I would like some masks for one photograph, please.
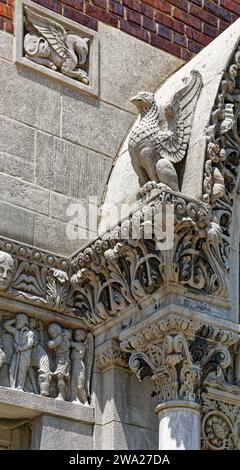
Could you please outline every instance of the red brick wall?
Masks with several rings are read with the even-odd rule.
[[[210,42],[240,16],[240,0],[118,0],[34,0],[35,2],[69,18],[92,29],[97,30],[99,21],[106,23],[154,46],[186,60],[199,51]],[[14,32],[12,23],[14,0],[0,0],[0,28],[10,33]]]

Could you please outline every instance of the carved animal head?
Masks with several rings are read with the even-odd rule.
[[[75,50],[78,57],[78,65],[82,65],[86,63],[89,47],[88,49],[89,38],[78,38],[75,45]]]
[[[145,108],[150,107],[155,103],[155,101],[154,94],[150,92],[140,92],[130,99],[130,100],[137,108],[140,112],[144,110]]]

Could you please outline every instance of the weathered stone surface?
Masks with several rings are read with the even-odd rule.
[[[93,151],[60,139],[55,139],[44,133],[37,133],[36,156],[36,182],[43,186],[58,192],[75,198],[86,199],[90,196],[96,196],[100,199],[109,174],[112,163],[110,159]]]
[[[144,90],[153,91],[177,69],[184,63],[182,60],[142,42],[118,30],[99,23],[99,31],[101,47],[100,73],[101,79],[101,98],[106,101],[129,111],[136,113],[134,106],[129,102],[129,98],[135,94],[140,88]],[[134,60],[128,60],[131,56]],[[111,50],[108,48],[111,44]]]
[[[82,232],[80,227],[80,234],[77,226],[76,230],[77,232],[76,239],[72,240],[69,240],[66,232],[67,228],[67,224],[59,220],[46,217],[38,215],[34,215],[34,244],[38,247],[52,251],[52,252],[67,256],[71,254],[82,246],[86,244],[90,241],[94,239],[94,235],[88,239],[89,238],[81,238],[86,234]],[[73,227],[71,224],[71,230]]]
[[[34,231],[33,222],[33,214],[29,211],[23,209],[0,201],[0,209],[1,231],[1,235],[13,239],[17,239],[26,243],[33,244],[33,229]]]
[[[19,68],[12,64],[0,59],[1,89],[5,91],[0,93],[0,104],[1,114],[12,118],[42,130],[58,135],[60,130],[60,87],[55,83],[32,72],[26,69]]]
[[[64,419],[64,420],[49,416],[43,416],[36,421],[34,445],[34,449],[45,450],[88,450],[93,449],[92,434],[92,427],[93,426],[81,423],[77,423],[71,420]]]
[[[114,157],[116,154],[133,120],[133,115],[127,112],[105,103],[86,96],[80,95],[69,90],[64,89],[62,100],[62,137],[90,148],[101,153]]]
[[[152,431],[145,427],[144,426],[140,427],[129,424],[113,421],[103,426],[102,431],[102,449],[109,450],[113,449],[116,450],[130,449],[133,450],[152,450],[158,448],[158,432]]]
[[[158,432],[158,420],[156,415],[152,411],[156,403],[153,397],[146,401],[146,396],[150,397],[151,393],[151,383],[146,381],[139,386],[139,383],[135,375],[115,367],[114,367],[101,374],[96,374],[95,381],[95,388],[103,390],[102,391],[100,407],[96,407],[96,421],[100,422],[100,414],[102,424],[105,425],[112,420],[124,423],[130,423],[135,426],[144,427],[146,422],[149,430]],[[108,400],[111,396],[112,400]]]
[[[34,156],[34,137],[35,131],[31,128],[23,125],[16,121],[0,116],[0,132],[1,152],[5,152],[22,158],[28,161],[32,161]]]
[[[51,399],[30,393],[21,393],[17,390],[3,387],[0,387],[0,395],[1,417],[8,419],[34,418],[42,414],[51,415],[65,419],[72,419],[80,422],[93,423],[94,419],[94,411],[92,407],[87,407],[80,404],[68,403],[68,402]]]
[[[133,171],[130,158],[128,151],[125,151],[118,156],[115,165],[114,169],[111,173],[108,183],[105,200],[102,206],[102,215],[99,229],[100,233],[105,231],[109,225],[117,222],[118,218],[118,213],[115,209],[121,205],[121,216],[124,217],[129,213],[129,209],[136,199],[136,193],[139,186],[137,176]],[[119,176],[121,179],[121,184],[119,184]]]
[[[11,154],[5,153],[0,152],[0,172],[2,172],[18,178],[22,178],[22,179],[30,182],[34,182],[34,164],[32,161],[30,162]]]
[[[46,189],[41,188],[4,174],[0,172],[0,178],[1,196],[2,200],[39,213],[48,214],[49,210],[49,193]]]
[[[0,31],[0,57],[1,57],[7,60],[12,61],[13,59],[13,49],[12,51],[13,45],[13,39],[12,35],[6,33],[2,31]]]

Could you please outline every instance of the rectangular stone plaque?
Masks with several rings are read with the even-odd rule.
[[[99,88],[99,52],[98,33],[91,30],[47,9],[36,4],[29,0],[17,0],[15,8],[15,63],[25,66],[31,69],[35,72],[43,74],[62,83],[64,86],[76,89],[81,92],[96,96],[98,96]]]

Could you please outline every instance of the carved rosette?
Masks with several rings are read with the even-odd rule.
[[[230,365],[231,359],[228,347],[238,341],[238,335],[226,330],[210,327],[208,334],[209,341],[205,340],[203,353],[199,356],[199,338],[208,330],[208,326],[192,320],[175,315],[171,315],[166,318],[154,323],[121,343],[121,348],[131,354],[129,365],[140,381],[148,375],[154,383],[155,389],[152,396],[157,395],[160,403],[164,402],[180,400],[200,403],[205,380],[211,372],[217,373]]]
[[[239,405],[216,399],[211,399],[205,395],[203,400],[202,423],[202,448],[205,450],[240,450],[240,428]]]

